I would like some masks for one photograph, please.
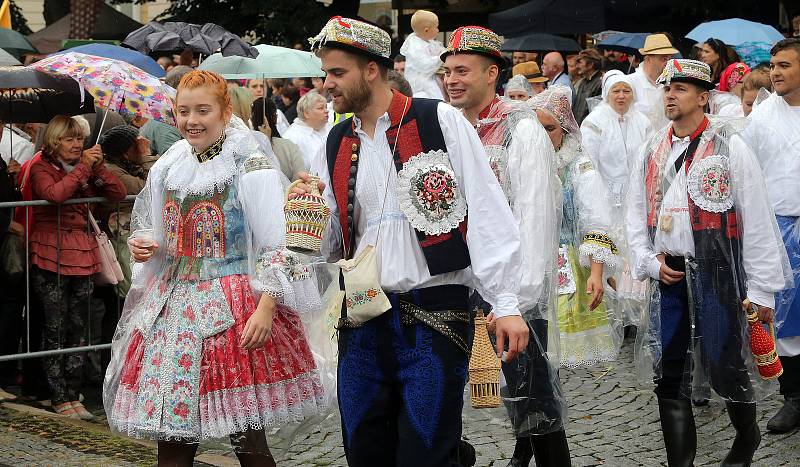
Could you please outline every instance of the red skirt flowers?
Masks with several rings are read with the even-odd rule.
[[[240,347],[241,336],[248,319],[257,306],[246,275],[235,275],[218,279],[197,282],[179,281],[167,290],[162,283],[151,292],[169,294],[166,303],[151,325],[133,331],[109,421],[113,428],[130,436],[164,440],[181,440],[188,441],[219,437],[254,429],[261,429],[301,420],[325,412],[324,391],[299,315],[280,304],[274,312],[272,335],[263,347],[247,351]]]

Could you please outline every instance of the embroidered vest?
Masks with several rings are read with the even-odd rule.
[[[716,281],[719,295],[733,311],[737,310],[745,294],[745,276],[741,255],[742,249],[736,209],[733,200],[734,195],[731,185],[728,139],[733,132],[730,128],[722,127],[711,131],[703,129],[700,143],[695,151],[686,154],[685,163],[681,169],[687,173],[688,207],[695,250],[695,259],[700,270],[727,279]],[[655,167],[655,152],[661,150],[662,140],[646,161],[647,179],[646,184],[648,208],[648,224],[651,241],[655,238],[661,194],[655,192],[660,183],[655,182],[659,172]],[[667,151],[671,140],[671,132],[667,137]]]
[[[401,124],[401,117],[406,104],[407,98],[395,90],[393,99],[388,112],[391,123],[386,133],[390,149],[396,147],[394,158],[395,167],[399,172],[408,160],[421,153],[438,150],[446,153],[447,149],[438,119],[437,108],[440,101],[431,99],[408,98],[409,103]],[[355,134],[352,117],[343,121],[331,129],[326,146],[327,164],[338,209],[345,251],[351,252],[355,236],[353,232],[354,224],[351,208],[354,199],[356,166],[360,144],[359,137]],[[430,275],[435,275],[464,269],[470,265],[469,251],[465,240],[466,230],[466,218],[457,228],[438,235],[430,235],[416,229],[417,237],[427,263]],[[397,139],[398,127],[402,127],[399,142]]]

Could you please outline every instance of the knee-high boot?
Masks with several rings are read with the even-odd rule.
[[[690,401],[679,399],[667,399],[659,398],[658,400],[662,431],[667,454],[668,467],[692,467],[696,454],[697,441],[695,424]]]
[[[724,467],[747,467],[751,465],[753,456],[761,441],[760,431],[756,419],[756,403],[748,403],[726,402],[729,417],[732,425],[736,431],[736,435],[731,448],[728,454],[721,464]]]
[[[533,436],[533,453],[535,461],[537,467],[571,467],[570,453],[565,432],[563,429],[545,435]]]

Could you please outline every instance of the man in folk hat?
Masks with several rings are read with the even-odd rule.
[[[441,58],[445,64],[445,85],[452,105],[460,109],[477,130],[491,165],[513,209],[515,220],[521,234],[520,309],[530,329],[529,345],[517,361],[502,363],[507,385],[503,394],[517,441],[513,458],[509,465],[514,467],[527,466],[533,456],[538,466],[569,466],[570,458],[564,427],[563,411],[565,404],[555,368],[550,363],[547,352],[548,327],[555,325],[555,291],[554,282],[561,209],[560,183],[556,175],[554,150],[546,132],[531,109],[502,100],[495,94],[496,81],[502,65],[500,50],[501,40],[493,31],[477,26],[457,28]],[[497,314],[497,309],[489,316],[490,330]],[[490,307],[478,300],[479,305],[489,311]],[[542,80],[539,75],[528,78]]]
[[[653,127],[660,130],[668,121],[664,115],[663,94],[663,86],[656,82],[664,69],[667,61],[679,52],[673,47],[668,37],[664,34],[651,34],[646,37],[644,47],[638,50],[644,59],[630,76],[632,86],[637,97],[635,107],[649,118]]]
[[[521,75],[525,77],[531,85],[534,95],[539,93],[545,89],[548,82],[548,77],[544,76],[536,62],[530,61],[531,62],[526,62],[516,65],[512,68],[512,77],[514,76]]]
[[[785,399],[783,407],[767,424],[768,431],[780,433],[788,432],[800,425],[800,297],[798,293],[800,282],[800,232],[798,228],[800,216],[800,147],[796,143],[800,125],[800,117],[797,110],[800,105],[800,39],[792,38],[777,43],[772,49],[770,76],[775,92],[757,106],[749,116],[749,123],[742,136],[750,144],[759,160],[767,185],[770,198],[794,272],[794,286],[778,295],[776,306],[776,316],[777,348],[784,371],[779,380],[781,393]]]
[[[755,306],[760,320],[772,321],[775,293],[785,287],[788,263],[756,157],[729,123],[703,114],[713,85],[709,66],[696,60],[670,60],[657,81],[665,85],[665,108],[671,124],[653,136],[633,171],[627,203],[626,229],[631,252],[631,270],[639,281],[649,277],[655,281],[649,318],[643,323],[644,347],[636,355],[652,357],[662,430],[670,466],[692,466],[696,451],[696,430],[690,400],[693,391],[701,391],[707,383],[725,400],[729,417],[737,435],[723,465],[749,465],[760,442],[755,403],[760,382],[751,370],[755,365],[746,335],[743,305],[746,299]]]
[[[573,113],[579,126],[583,120],[589,113],[588,98],[601,95],[602,85],[602,66],[603,56],[597,49],[591,48],[582,50],[578,55],[577,62],[578,71],[582,77],[576,86],[575,96],[573,104]]]
[[[315,168],[328,188],[324,193],[333,215],[323,251],[330,259],[375,258],[379,277],[361,277],[377,284],[362,294],[348,287],[348,274],[342,277],[348,299],[339,322],[338,395],[345,452],[350,466],[435,466],[460,465],[459,453],[464,387],[467,379],[471,322],[468,285],[477,288],[497,310],[497,354],[505,350],[512,361],[527,345],[528,329],[518,310],[519,268],[519,233],[501,188],[486,161],[486,154],[474,130],[457,110],[437,100],[410,98],[392,90],[388,81],[390,42],[389,35],[367,23],[335,16],[311,42],[326,74],[325,87],[333,97],[334,111],[356,114],[335,126],[329,134],[323,167]],[[385,293],[388,307],[369,308],[372,318],[356,324],[352,317],[370,301],[378,303]],[[302,193],[309,187],[301,185],[294,193]]]

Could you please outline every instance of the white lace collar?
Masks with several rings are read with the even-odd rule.
[[[192,152],[191,147],[186,140],[181,140],[168,150],[162,158],[169,159],[165,162],[167,166],[165,180],[166,189],[180,193],[197,196],[210,196],[217,192],[222,192],[232,181],[238,170],[237,165],[238,161],[251,152],[257,152],[257,144],[248,132],[228,128],[226,132],[226,138],[220,154],[210,160],[200,163]]]

